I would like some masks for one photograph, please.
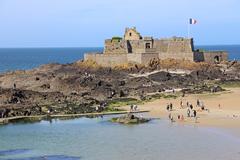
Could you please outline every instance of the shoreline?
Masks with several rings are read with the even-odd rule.
[[[40,121],[46,119],[64,118],[77,118],[89,116],[98,116],[111,115],[126,114],[130,112],[128,111],[117,111],[113,112],[109,112],[91,113],[74,114],[56,115],[47,115],[29,116],[21,116],[5,118],[0,118],[0,125],[6,125],[10,123],[15,122],[17,123],[22,120],[28,120],[29,122]],[[147,110],[142,110],[138,111],[133,111],[130,113],[145,113],[150,112]]]
[[[138,104],[138,111],[132,111],[132,113],[143,113],[148,112],[151,118],[159,118],[168,119],[169,114],[173,115],[175,123],[194,125],[206,127],[213,127],[229,129],[240,129],[240,107],[236,106],[238,105],[237,101],[239,101],[236,95],[240,95],[240,87],[235,88],[224,88],[228,90],[218,93],[189,94],[184,97],[174,96],[167,98],[154,99],[150,101],[144,101]],[[129,113],[129,106],[121,106],[120,109],[124,109],[123,111],[103,112],[95,113],[97,112],[91,113],[72,114],[52,115],[48,115],[26,116],[20,116],[5,118],[0,118],[0,124],[7,124],[12,121],[16,121],[24,119],[44,119],[51,118],[49,119],[56,118],[71,118],[89,116],[113,115],[120,114],[124,114]],[[186,117],[186,111],[187,110],[186,105],[184,108],[180,108],[180,101],[186,102],[187,101],[193,104],[195,109],[196,109],[194,102],[198,99],[204,102],[205,105],[209,111],[201,111],[199,108],[197,111],[197,123],[193,117]],[[169,102],[173,103],[173,111],[166,111],[166,106]],[[178,120],[177,117],[179,115],[184,115],[184,120]],[[217,108],[219,103],[221,104],[221,108]]]
[[[236,88],[227,88],[226,87],[227,91],[219,93],[213,94],[190,94],[183,97],[178,97],[174,99],[173,98],[167,99],[162,98],[138,106],[139,109],[150,110],[149,114],[151,117],[168,119],[169,113],[173,116],[176,123],[196,125],[206,127],[214,127],[228,129],[234,129],[238,130],[240,136],[240,105],[240,99],[238,98],[240,94],[240,87]],[[184,105],[188,102],[192,104],[197,111],[197,123],[194,117],[187,117],[187,107],[181,108],[179,103],[182,101]],[[197,99],[204,103],[208,111],[202,111],[195,106]],[[173,110],[167,112],[166,107],[168,103],[173,103]],[[185,120],[179,120],[177,115],[183,115]],[[125,106],[124,109],[128,109],[128,106]],[[220,103],[220,108],[219,106]]]

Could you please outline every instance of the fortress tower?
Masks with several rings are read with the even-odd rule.
[[[137,33],[136,27],[132,27],[134,28],[127,28],[125,29],[124,40],[138,40],[142,39],[142,37],[138,31]]]

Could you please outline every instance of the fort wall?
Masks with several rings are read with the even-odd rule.
[[[192,52],[183,52],[179,53],[175,52],[177,53],[173,52],[160,52],[159,55],[159,59],[163,59],[161,60],[168,59],[174,59],[183,60],[187,60],[194,61],[194,53]]]
[[[193,47],[193,39],[178,38],[176,37],[174,38],[166,39],[154,40],[154,48],[156,48],[156,52],[160,53],[159,54],[159,58],[162,59],[174,58],[175,59],[183,59],[192,61],[194,60]]]
[[[142,54],[138,54],[130,53],[132,54],[127,54],[128,62],[129,63],[136,63],[141,64],[142,62]]]
[[[141,60],[141,64],[144,64],[145,65],[149,63],[150,61],[150,60],[154,59],[158,59],[159,57],[160,56],[156,53],[143,53],[145,54],[140,54],[142,55]]]
[[[189,53],[193,52],[194,48],[193,47],[193,39],[177,38],[177,37],[175,38],[163,39],[157,40],[159,39],[154,40],[154,44],[153,48],[156,48],[156,51],[159,52],[177,53]]]
[[[149,63],[151,59],[171,59],[188,60],[192,61],[201,62],[214,63],[228,60],[228,56],[227,52],[217,51],[213,51],[215,52],[203,52],[181,53],[180,57],[178,53],[168,53],[170,54],[162,53],[144,53],[140,54],[136,53],[124,54],[85,54],[84,56],[84,60],[88,60],[96,62],[99,65],[109,67],[131,63],[141,64],[145,65]]]
[[[148,64],[150,60],[155,58],[156,59],[158,58],[158,54],[156,53],[148,54],[150,53],[146,53],[144,54],[114,54],[110,55],[98,54],[85,54],[84,56],[84,60],[88,60],[96,62],[99,65],[104,66],[111,67],[124,64],[131,63],[143,64],[144,65]]]
[[[147,64],[151,59],[158,58],[163,60],[166,59],[172,59],[187,60],[199,62],[205,62],[212,63],[224,61],[228,61],[228,56],[227,52],[219,51],[215,51],[203,52],[195,51],[194,47],[194,43],[192,38],[175,37],[170,38],[158,39],[154,39],[151,37],[143,37],[137,32],[136,28],[126,28],[125,33],[123,38],[119,37],[114,37],[105,41],[105,46],[103,54],[95,54],[97,55],[86,54],[84,58],[86,60],[90,60],[94,61],[100,65],[105,66],[114,66],[128,63],[132,63]]]
[[[209,63],[214,63],[224,61],[228,61],[228,53],[224,51],[209,51],[205,52],[195,52],[194,55],[194,61],[199,62],[203,61]]]
[[[106,40],[105,43],[104,54],[127,54],[127,43],[126,45],[125,41],[121,40],[120,41],[116,41],[109,39],[111,40]]]
[[[84,56],[84,60],[88,60],[96,62],[97,64],[102,66],[111,67],[124,64],[128,63],[128,61],[127,54],[113,54],[109,55],[101,54],[85,54]]]
[[[128,41],[128,45],[129,53],[144,53],[145,51],[145,44],[143,40],[137,40],[139,41],[134,40],[132,41]]]

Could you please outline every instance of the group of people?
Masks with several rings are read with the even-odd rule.
[[[173,105],[174,104],[171,103],[167,104],[167,108],[166,106],[167,111],[172,111],[173,109]]]
[[[197,115],[197,111],[193,109],[189,108],[187,110],[187,117],[194,117],[194,119]]]
[[[182,99],[180,102],[180,108],[182,109],[187,108],[187,112],[186,114],[188,118],[192,117],[196,120],[194,121],[197,122],[197,108],[201,108],[198,110],[204,110],[209,111],[204,105],[204,103],[198,99],[197,98],[196,104],[196,108],[194,108],[193,104],[192,104],[187,101],[185,106]],[[172,103],[168,103],[166,108],[168,112],[174,111],[173,110],[173,105]],[[178,113],[177,118],[179,121],[184,121],[185,119],[183,114],[179,114]],[[169,117],[168,115],[169,120],[171,120],[171,122],[175,122],[172,113],[169,113]]]
[[[102,103],[99,104],[101,105],[96,106],[95,109],[96,112],[100,112],[105,111],[103,110],[107,107],[107,103],[106,102],[102,102]]]
[[[138,106],[136,104],[132,104],[131,106],[130,104],[130,112],[137,111],[138,110]]]
[[[184,115],[178,115],[177,117],[178,121],[183,122],[184,122],[185,118],[184,119]],[[168,117],[171,122],[175,122],[175,121],[173,116],[170,112]]]
[[[10,110],[8,109],[3,109],[1,110],[0,111],[0,118],[7,118],[9,116]]]

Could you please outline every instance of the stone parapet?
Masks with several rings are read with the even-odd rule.
[[[111,67],[124,64],[128,63],[127,54],[111,54],[107,55],[103,54],[85,54],[84,56],[84,60],[94,61],[95,62],[99,65],[107,67]]]
[[[195,52],[194,55],[194,61],[199,62],[215,63],[218,63],[222,61],[228,61],[228,53],[225,51],[205,51],[203,52]]]

